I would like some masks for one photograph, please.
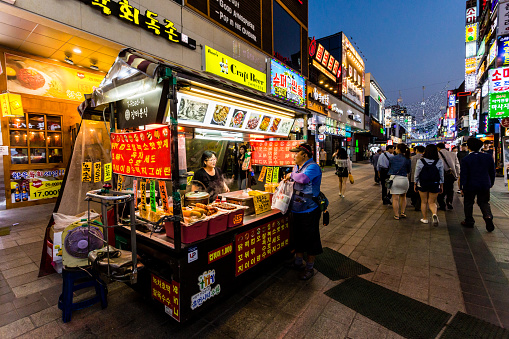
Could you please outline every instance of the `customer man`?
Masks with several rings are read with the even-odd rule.
[[[495,179],[495,167],[493,159],[490,154],[479,152],[483,142],[474,138],[468,138],[467,145],[470,153],[462,160],[461,167],[460,188],[464,196],[464,208],[465,220],[461,222],[462,226],[467,227],[473,227],[475,222],[473,215],[473,207],[475,198],[477,195],[477,203],[481,210],[486,226],[486,230],[491,233],[494,229],[493,218],[489,202],[490,198],[490,188],[494,185]]]
[[[425,147],[420,145],[415,147],[414,150],[417,153],[411,157],[411,165],[410,180],[409,192],[411,195],[411,202],[417,212],[421,210],[421,203],[420,194],[414,190],[415,182],[415,170],[417,162],[421,159],[425,151]]]
[[[319,230],[319,223],[321,210],[315,200],[319,195],[322,176],[322,172],[319,166],[313,160],[311,145],[303,143],[289,151],[295,152],[294,157],[295,165],[292,172],[286,175],[285,180],[294,180],[294,193],[292,197],[291,210],[294,219],[295,249],[296,253],[295,260],[291,267],[295,269],[302,270],[298,277],[302,280],[307,280],[314,276],[314,265],[315,257],[323,252],[321,242]],[[305,251],[309,255],[306,264],[303,263],[303,255]]]
[[[320,159],[320,166],[322,170],[323,171],[326,164],[327,157],[327,153],[323,147],[320,152],[319,161]]]
[[[388,145],[385,152],[381,154],[378,160],[377,167],[380,180],[382,187],[382,200],[384,205],[391,205],[391,195],[388,191],[385,185],[386,178],[389,178],[388,171],[390,163],[390,158],[394,156],[394,145]]]
[[[374,168],[375,175],[374,179],[375,181],[375,185],[379,185],[380,183],[380,178],[379,178],[377,166],[379,158],[382,152],[381,148],[380,150],[379,148],[376,153],[373,155],[372,160],[372,164]]]
[[[444,186],[443,193],[439,194],[437,200],[438,205],[440,210],[446,210],[446,204],[448,209],[453,209],[454,187],[454,183],[457,179],[459,175],[460,171],[460,166],[457,155],[447,150],[444,143],[438,143],[437,147],[439,151],[439,156],[442,161],[444,165]]]

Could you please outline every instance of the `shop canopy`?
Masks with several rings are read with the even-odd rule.
[[[247,100],[254,100],[263,104],[274,106],[286,111],[290,110],[295,115],[304,115],[308,114],[307,110],[292,105],[267,93],[260,92],[224,79],[209,73],[188,68],[128,48],[121,51],[99,87],[94,89],[93,93],[85,95],[85,99],[78,108],[81,115],[89,107],[95,107],[113,102],[154,89],[161,78],[171,75],[176,75],[177,79],[213,87],[230,93],[235,96],[241,95]]]

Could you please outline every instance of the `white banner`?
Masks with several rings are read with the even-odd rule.
[[[504,35],[509,33],[509,1],[499,2],[498,17],[498,35]]]
[[[503,68],[489,69],[489,93],[497,93],[509,91],[509,67],[501,67]]]
[[[470,92],[475,91],[476,87],[476,74],[474,71],[474,73],[466,75],[465,78],[465,91]]]

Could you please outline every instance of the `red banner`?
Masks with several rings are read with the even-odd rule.
[[[290,149],[296,147],[305,141],[301,140],[283,140],[281,141],[268,141],[261,143],[252,143],[252,163],[257,165],[274,166],[294,166],[293,155]]]
[[[289,225],[289,217],[286,216],[249,231],[236,235],[235,239],[236,249],[236,276],[240,275],[260,262],[285,247],[289,245],[290,232]]]
[[[164,280],[152,274],[151,277],[151,290],[152,298],[162,303],[165,307],[165,312],[174,318],[175,320],[180,321],[179,289],[179,283],[173,280],[171,284]]]
[[[140,132],[126,133],[111,133],[111,143],[113,172],[119,174],[138,177],[164,179],[171,179],[170,144],[170,132],[169,127],[165,126],[156,129],[152,129]]]

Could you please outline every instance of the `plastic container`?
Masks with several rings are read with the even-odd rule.
[[[228,225],[228,220],[229,214],[225,213],[216,216],[210,219],[209,218],[208,235],[213,235],[222,232],[226,230]]]
[[[181,223],[181,242],[187,244],[195,242],[201,240],[206,239],[209,225],[209,220],[207,219],[187,226]],[[173,222],[165,222],[165,226],[166,236],[170,238],[174,239],[174,229]]]
[[[228,215],[228,226],[229,228],[236,227],[242,225],[243,225],[244,211],[244,209],[236,209],[238,210],[231,211]]]

